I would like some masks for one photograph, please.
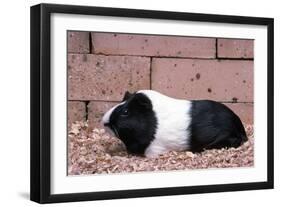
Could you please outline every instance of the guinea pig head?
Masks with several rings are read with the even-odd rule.
[[[132,93],[126,92],[123,99],[121,103],[116,105],[104,114],[102,121],[104,125],[114,132],[117,138],[118,138],[125,144],[127,149],[130,153],[139,154],[143,154],[145,150],[152,140],[153,140],[156,129],[156,118],[153,109],[151,100],[143,93]]]

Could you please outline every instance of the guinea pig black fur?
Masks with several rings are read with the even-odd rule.
[[[164,95],[158,92],[151,90],[141,90],[132,94],[126,92],[122,102],[118,104],[105,113],[102,119],[104,126],[109,127],[115,134],[126,146],[128,152],[135,154],[143,154],[148,157],[154,157],[160,154],[170,151],[181,151],[188,150],[194,152],[199,152],[205,149],[237,147],[247,140],[245,130],[239,117],[231,110],[223,104],[209,100],[190,100],[175,99]]]

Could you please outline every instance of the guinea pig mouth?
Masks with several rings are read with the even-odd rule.
[[[116,137],[120,139],[120,137],[118,131],[114,125],[112,124],[105,124],[105,126],[111,129],[114,133]]]
[[[118,131],[115,127],[115,126],[112,125],[112,128],[116,136],[120,139],[120,137],[118,133]]]

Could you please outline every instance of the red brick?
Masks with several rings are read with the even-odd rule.
[[[70,54],[68,57],[68,96],[69,100],[96,100],[121,101],[126,90],[131,91],[136,91],[140,89],[148,89],[150,86],[150,58],[129,56],[110,56],[87,54]]]
[[[84,102],[78,101],[68,101],[68,110],[67,108],[68,114],[68,127],[69,127],[76,121],[84,121],[86,116],[86,107]]]
[[[253,102],[253,61],[243,60],[213,60],[191,59],[161,58],[153,58],[152,63],[152,89],[173,97],[187,99],[211,99],[221,101],[230,101]]]
[[[90,36],[89,32],[68,32],[68,43],[67,47],[68,49],[68,53],[90,53],[90,42],[89,38]]]
[[[254,110],[254,104],[252,103],[223,103],[235,112],[240,118],[244,124],[253,124],[254,122],[253,118]]]
[[[115,102],[111,102],[97,101],[91,101],[88,105],[88,114],[89,126],[94,128],[96,127],[100,128],[103,127],[101,123],[101,120],[103,116],[105,113],[106,112],[115,105],[119,103]]]
[[[210,58],[214,58],[216,50],[214,38],[202,38],[170,36],[143,35],[113,34],[115,33],[91,33],[92,37],[92,44],[94,49],[94,53],[101,54],[133,55],[148,56],[155,56],[178,57],[187,57]]]
[[[253,58],[253,47],[254,41],[252,40],[231,39],[218,39],[218,43],[217,41],[218,47],[218,53],[217,53],[219,58]]]

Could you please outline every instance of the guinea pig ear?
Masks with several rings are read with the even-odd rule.
[[[132,94],[128,91],[126,91],[122,101],[123,102],[129,99],[133,94]]]
[[[130,104],[131,104],[141,109],[142,110],[151,110],[152,108],[152,104],[149,98],[145,95],[141,93],[137,93],[133,98],[134,99],[132,99]]]

